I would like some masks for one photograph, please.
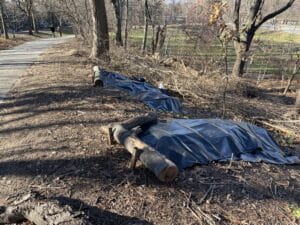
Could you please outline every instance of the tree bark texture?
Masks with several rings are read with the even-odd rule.
[[[27,14],[28,28],[28,33],[29,35],[33,35],[33,30],[32,23],[33,25],[32,18],[31,14],[29,14],[28,16]]]
[[[2,27],[2,28],[4,35],[5,39],[9,39],[8,31],[7,30],[7,26],[4,14],[4,0],[0,0],[0,16]]]
[[[148,0],[145,0],[144,13],[144,35],[143,40],[142,51],[145,52],[147,44],[148,29],[149,21],[149,15]]]
[[[247,59],[247,55],[249,51],[253,38],[256,32],[261,25],[271,19],[280,14],[292,6],[295,0],[288,0],[287,3],[277,10],[263,17],[262,16],[262,11],[265,1],[263,0],[254,0],[249,10],[249,13],[247,18],[245,24],[241,25],[240,22],[240,16],[241,0],[235,0],[235,4],[233,17],[233,21],[235,28],[236,35],[234,36],[236,58],[232,73],[233,76],[240,77],[244,75]]]
[[[295,106],[296,113],[299,115],[300,113],[300,89],[298,89],[297,92],[297,94]]]
[[[124,45],[125,49],[127,49],[128,43],[128,31],[129,15],[129,0],[126,0],[126,13],[125,28],[125,36]]]
[[[122,31],[122,0],[112,0],[112,3],[114,7],[116,19],[116,36],[115,38],[117,47],[118,46],[123,46]]]
[[[93,31],[92,29],[93,37],[93,44],[92,48],[91,57],[96,58],[102,58],[108,60],[109,58],[109,38],[108,27],[106,10],[105,5],[105,1],[103,0],[90,0],[90,3],[92,11]]]
[[[36,24],[36,19],[33,11],[31,12],[32,22],[32,26],[35,34],[38,34],[39,33],[38,28]]]

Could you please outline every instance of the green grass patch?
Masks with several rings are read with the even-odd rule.
[[[248,66],[247,72],[258,74],[258,73],[275,74],[279,74],[282,68],[279,62],[284,62],[287,56],[290,57],[290,54],[296,54],[300,48],[300,35],[285,33],[283,32],[259,31],[255,37],[256,40],[262,40],[259,47],[257,43],[253,42],[251,48],[251,54],[254,54],[252,64]],[[189,39],[183,31],[177,28],[171,28],[167,29],[167,37],[165,41],[165,45],[163,51],[166,55],[177,57],[185,56],[198,58],[199,60],[203,59],[212,58],[222,64],[224,54],[220,43],[217,39],[206,42],[196,44],[193,40]],[[139,29],[134,29],[129,32],[129,40],[128,38],[129,45],[140,48],[142,46],[143,38],[143,28],[137,28]],[[232,67],[235,59],[235,53],[232,42],[228,48],[228,62],[230,67]],[[153,32],[151,26],[149,26],[147,44],[148,51],[149,49],[150,51]],[[286,51],[291,51],[291,53],[287,53]],[[292,47],[289,43],[293,43]]]
[[[300,35],[287,33],[285,32],[273,32],[267,31],[269,32],[258,32],[255,37],[257,39],[259,39],[265,41],[269,41],[277,43],[289,43],[300,44]]]
[[[300,219],[300,208],[299,207],[295,205],[291,205],[290,208],[293,214],[293,215],[296,219]]]

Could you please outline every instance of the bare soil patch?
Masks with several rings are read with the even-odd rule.
[[[253,164],[245,162],[219,163],[199,166],[183,172],[174,182],[166,184],[160,182],[148,171],[140,165],[134,172],[128,169],[130,156],[122,147],[108,146],[106,138],[100,133],[100,126],[115,121],[121,121],[150,111],[145,105],[118,91],[91,87],[91,70],[93,63],[88,57],[85,46],[74,40],[55,48],[43,56],[43,62],[32,67],[26,75],[22,76],[0,108],[0,205],[7,205],[14,195],[32,190],[37,191],[47,198],[53,198],[78,210],[83,210],[94,224],[287,224],[299,224],[292,211],[292,205],[300,205],[300,166],[278,166],[261,163]],[[167,67],[151,57],[135,56],[129,52],[114,49],[111,63],[99,62],[100,66],[129,75],[141,75],[154,84],[162,82],[180,96],[184,102],[185,117],[196,118],[221,116],[220,90],[223,88],[217,73],[209,79],[203,75],[197,77],[197,83],[192,81],[192,77],[184,76],[184,68]],[[283,98],[276,89],[278,82],[267,81],[271,89],[267,92],[258,89],[255,97],[251,98],[244,94],[247,86],[239,81],[233,81],[229,89],[227,118],[252,121],[254,117],[281,118],[288,108],[292,107],[295,96],[294,92]],[[274,133],[285,151],[299,155],[299,140]],[[160,118],[176,116],[163,113]],[[290,127],[296,132],[298,127],[294,124]],[[79,50],[80,54],[74,54],[74,49]]]

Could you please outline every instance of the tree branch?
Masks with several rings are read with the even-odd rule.
[[[240,12],[241,0],[235,0],[234,16],[234,22],[236,31],[239,31],[240,17]]]
[[[268,14],[267,16],[263,17],[255,27],[256,30],[264,23],[269,20],[280,14],[292,6],[295,1],[296,0],[289,0],[289,1],[286,5],[281,8],[277,10],[272,13]]]
[[[25,6],[21,3],[25,3],[20,1],[21,0],[17,0],[15,1],[17,6],[23,13],[27,14],[27,13]]]
[[[264,5],[264,0],[256,0],[256,1],[253,6],[251,6],[250,10],[250,14],[249,18],[250,18],[252,24],[254,22],[255,24],[255,20],[257,16],[261,10],[263,3]]]

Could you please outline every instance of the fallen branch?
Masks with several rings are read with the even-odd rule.
[[[256,120],[257,123],[260,124],[264,125],[272,129],[288,135],[291,136],[297,136],[297,134],[293,131],[284,127],[283,127],[279,125],[272,124],[266,121],[260,120]]]
[[[142,127],[149,124],[158,122],[157,115],[153,113],[146,114],[147,115],[128,120],[121,123],[114,123],[107,125],[109,126],[102,127],[102,131],[108,134],[109,142],[111,144],[116,143],[124,145],[127,151],[131,153],[132,156],[131,161],[131,168],[133,169],[138,158],[146,168],[153,172],[160,181],[167,182],[174,180],[178,174],[178,170],[177,166],[163,155],[156,151],[156,150],[139,139],[133,129],[137,127]]]
[[[203,202],[204,204],[204,202],[207,198],[209,194],[213,191],[214,187],[213,183],[211,186],[210,184],[210,186],[202,198],[199,200],[198,205],[201,205]]]
[[[268,120],[272,122],[283,123],[300,123],[300,120],[279,120],[270,119]]]
[[[270,119],[262,117],[253,117],[253,119],[261,121],[271,122],[280,123],[300,123],[300,120],[281,120],[283,119],[279,120],[275,119]]]

